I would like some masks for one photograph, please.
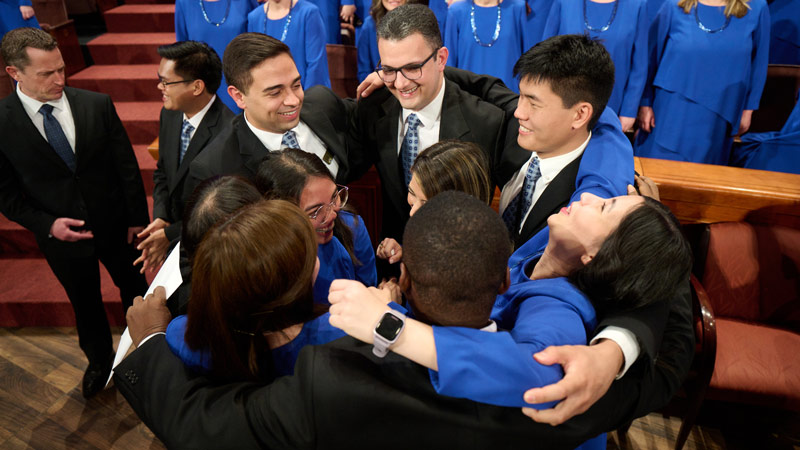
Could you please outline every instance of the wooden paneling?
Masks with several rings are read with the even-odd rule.
[[[800,227],[800,175],[721,166],[642,158],[635,158],[636,171],[651,178],[658,184],[662,202],[669,206],[678,219],[685,223],[701,222],[708,223],[723,221],[746,221],[758,223],[780,224],[793,227]]]
[[[69,19],[66,21],[52,25],[42,27],[51,34],[58,43],[58,46],[66,65],[66,75],[70,76],[85,68],[86,64],[79,43],[77,34],[73,20]]]
[[[382,207],[382,197],[380,180],[374,165],[362,178],[349,184],[349,203],[353,205],[363,220],[372,240],[373,247],[377,247],[381,229]]]
[[[332,90],[338,95],[343,98],[355,98],[356,94],[356,88],[358,85],[356,48],[350,45],[326,44],[328,64]]]

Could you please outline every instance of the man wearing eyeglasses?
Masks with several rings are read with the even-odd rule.
[[[361,100],[356,108],[352,137],[358,145],[352,159],[356,178],[374,163],[381,179],[384,201],[383,208],[382,237],[391,237],[399,241],[409,214],[407,196],[411,165],[419,152],[442,139],[458,139],[476,143],[485,151],[492,166],[495,152],[503,144],[505,116],[501,109],[465,92],[444,78],[443,72],[448,58],[448,49],[444,47],[435,15],[424,5],[404,5],[388,13],[377,27],[378,47],[381,59],[376,71],[387,87]]]
[[[240,175],[252,180],[262,159],[272,150],[295,148],[317,155],[340,185],[347,181],[348,168],[346,135],[347,131],[348,105],[329,89],[322,86],[315,86],[304,93],[300,76],[288,47],[281,41],[260,33],[244,33],[231,40],[223,57],[223,69],[228,85],[228,92],[243,112],[232,119],[230,127],[222,133],[191,163],[183,196],[188,196],[199,183],[208,178],[219,175]]]
[[[134,264],[142,263],[141,271],[154,271],[166,258],[168,247],[179,238],[184,207],[183,194],[185,181],[191,161],[205,149],[208,144],[227,127],[235,114],[215,95],[221,81],[222,67],[220,59],[214,50],[204,43],[193,41],[182,41],[159,47],[158,52],[162,59],[159,65],[157,86],[161,93],[164,106],[161,112],[159,138],[159,157],[157,167],[153,175],[154,182],[153,201],[153,220],[137,237],[144,239],[136,248],[143,252]]]

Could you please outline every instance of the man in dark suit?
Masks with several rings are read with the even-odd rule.
[[[142,262],[142,271],[156,269],[166,257],[168,248],[179,238],[184,207],[183,191],[190,164],[195,157],[202,152],[210,141],[227,127],[234,115],[215,94],[221,80],[221,62],[215,51],[204,43],[192,41],[183,41],[159,47],[158,52],[162,59],[159,65],[159,86],[164,104],[160,118],[158,166],[154,173],[153,220],[137,237],[145,239],[136,248],[143,251],[136,263]]]
[[[375,347],[358,343],[347,337],[320,347],[308,347],[301,352],[293,376],[281,378],[268,387],[252,383],[237,383],[215,386],[208,378],[192,375],[169,349],[162,334],[170,317],[165,307],[162,288],[146,299],[137,298],[128,316],[132,338],[139,347],[116,368],[115,383],[141,419],[171,448],[403,448],[524,448],[532,445],[544,448],[573,448],[583,441],[648,411],[658,400],[650,396],[653,376],[640,380],[632,378],[590,412],[556,428],[527,421],[517,408],[503,408],[435,394],[426,369],[393,353],[382,358],[392,336],[402,336],[402,316],[396,307],[382,306],[383,317],[374,331]],[[509,250],[506,229],[495,213],[479,201],[462,193],[448,192],[429,201],[411,221],[407,233],[408,242],[417,241],[402,280],[418,318],[437,323],[447,322],[492,331],[489,316],[496,294],[507,288],[506,261]],[[437,249],[445,249],[462,272],[458,275],[475,283],[475,289],[457,299],[440,292],[453,282],[434,279],[424,269],[441,263]],[[433,228],[440,231],[432,238],[427,232]]]
[[[349,105],[327,88],[317,85],[304,93],[299,74],[288,47],[278,40],[260,33],[244,33],[233,39],[226,49],[223,59],[224,74],[229,85],[228,92],[243,112],[234,118],[231,127],[217,137],[191,164],[184,194],[186,196],[202,181],[212,176],[237,174],[250,178],[254,176],[259,164],[268,151],[288,147],[300,149],[318,155],[340,184],[347,180],[349,170],[347,152],[346,130]]]
[[[352,153],[353,178],[359,178],[371,165],[375,165],[381,180],[383,200],[382,236],[401,240],[410,209],[407,200],[410,167],[419,152],[443,139],[460,139],[478,144],[485,153],[491,166],[495,166],[496,156],[502,148],[506,115],[501,109],[465,92],[456,85],[446,80],[443,74],[449,52],[443,45],[435,15],[423,5],[404,5],[390,12],[382,19],[377,29],[378,43],[382,69],[377,72],[385,84],[385,89],[379,90],[358,102],[351,127],[351,136],[358,150]]]
[[[7,33],[2,42],[2,55],[8,66],[4,69],[18,82],[16,92],[0,101],[0,211],[10,219],[32,231],[49,265],[67,293],[75,312],[80,346],[90,362],[83,379],[83,393],[87,398],[102,389],[109,372],[113,356],[111,334],[101,296],[98,259],[102,262],[119,288],[124,308],[148,288],[145,279],[132,266],[137,253],[131,244],[136,234],[149,222],[143,184],[133,150],[110,98],[106,95],[64,87],[64,63],[55,40],[47,33],[37,29],[23,28]]]

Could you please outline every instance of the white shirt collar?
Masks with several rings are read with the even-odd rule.
[[[548,180],[552,180],[556,176],[569,164],[581,155],[587,146],[590,140],[592,135],[590,130],[588,137],[582,144],[574,150],[562,155],[546,158],[539,158],[541,175]],[[536,152],[532,152],[531,159],[536,156]]]
[[[216,98],[216,94],[214,94],[209,102],[197,113],[191,118],[188,118],[184,112],[183,116],[183,120],[188,120],[188,121],[196,131],[204,117],[214,102]]]
[[[490,323],[486,326],[480,329],[480,331],[493,332],[497,332],[497,325],[495,321],[491,320],[490,319]]]
[[[46,102],[41,102],[29,96],[22,91],[18,82],[16,89],[19,98],[29,116],[34,116],[45,103],[53,106],[55,110],[62,111],[68,110],[69,104],[63,91],[59,99]]]
[[[284,133],[275,133],[262,130],[254,126],[247,118],[246,110],[243,115],[247,125],[254,134],[265,147],[269,150],[277,150],[281,148],[281,144]]]
[[[403,108],[402,111],[402,119],[403,123],[406,123],[407,118],[411,113],[415,113],[420,121],[423,127],[430,128],[434,123],[439,121],[441,117],[441,112],[443,101],[445,86],[445,80],[442,78],[442,84],[440,89],[436,96],[430,103],[418,111],[414,111],[409,109]]]

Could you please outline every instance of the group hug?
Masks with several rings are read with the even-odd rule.
[[[87,247],[84,259],[101,260],[121,288],[133,350],[113,371],[113,382],[139,417],[168,448],[606,448],[605,433],[667,404],[685,378],[694,350],[689,274],[693,258],[676,219],[659,200],[656,185],[634,172],[633,151],[616,112],[607,106],[615,85],[615,65],[603,44],[585,34],[557,35],[530,47],[513,65],[513,91],[500,79],[447,66],[450,54],[435,14],[426,5],[408,4],[389,10],[376,25],[379,64],[359,88],[359,99],[342,99],[324,85],[305,89],[293,52],[282,41],[256,31],[237,35],[220,58],[206,43],[183,41],[160,47],[159,83],[163,101],[152,220],[148,216],[137,164],[112,105],[102,96],[63,86],[63,61],[52,37],[29,27],[9,32],[2,41],[2,55],[18,85],[15,93],[0,102],[0,110],[19,108],[17,122],[0,120],[0,210],[33,231],[75,307],[81,346],[91,362],[82,386],[87,397],[102,389],[111,369],[109,325],[84,298],[93,287],[70,288],[79,268],[64,253]],[[374,166],[381,181],[380,236],[371,237],[362,215],[352,206],[350,185]],[[46,161],[31,161],[15,143],[13,128],[36,127],[50,153]],[[177,290],[158,286],[145,297],[140,270],[179,273]],[[58,177],[39,172],[37,163],[64,166],[58,192],[43,193],[41,185]],[[85,129],[95,128],[99,145],[88,154]],[[234,115],[221,100],[227,95],[242,112]],[[103,109],[86,124],[87,107]],[[497,211],[491,207],[496,188],[500,191]],[[220,94],[223,73],[228,90]]]

